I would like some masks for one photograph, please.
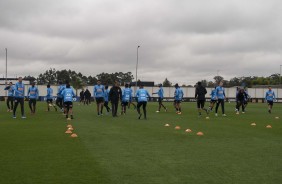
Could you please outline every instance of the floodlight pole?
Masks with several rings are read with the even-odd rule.
[[[5,87],[7,87],[7,56],[8,52],[6,47],[5,49],[6,53],[6,66],[5,79]],[[7,95],[7,90],[6,92],[6,97]]]
[[[137,56],[136,69],[136,81],[135,86],[137,91],[137,77],[138,63],[138,51],[140,47],[141,46],[137,46]]]
[[[281,76],[281,69],[282,65],[280,65],[280,86],[282,84],[281,79],[282,79]]]

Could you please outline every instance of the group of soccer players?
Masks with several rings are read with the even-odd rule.
[[[147,109],[146,111],[147,103],[151,97],[148,91],[144,89],[144,85],[141,83],[134,95],[130,85],[126,84],[124,89],[119,88],[119,83],[117,80],[109,91],[109,86],[102,85],[100,80],[98,80],[96,85],[94,85],[93,93],[94,101],[96,101],[97,107],[97,112],[98,116],[103,115],[103,109],[106,108],[107,113],[109,113],[111,109],[113,118],[117,116],[118,106],[121,102],[121,115],[125,115],[127,110],[132,104],[137,110],[139,120],[144,114],[144,119],[147,119]],[[31,115],[34,115],[36,111],[36,102],[39,96],[39,91],[34,82],[33,81],[28,89],[27,96],[25,94],[25,88],[21,77],[19,77],[17,82],[14,86],[11,81],[8,86],[4,89],[9,91],[8,92],[7,104],[8,112],[13,112],[13,118],[16,118],[16,111],[19,104],[20,104],[22,118],[26,118],[24,110],[24,99],[27,97]],[[197,100],[197,105],[199,116],[201,116],[204,110],[208,115],[213,109],[214,105],[216,105],[215,110],[215,116],[218,116],[218,109],[221,105],[222,112],[222,116],[226,116],[225,111],[224,104],[226,97],[222,81],[219,85],[212,90],[210,96],[210,104],[208,110],[204,107],[206,99],[207,89],[198,81],[195,92],[195,97]],[[47,107],[47,111],[50,111],[50,107],[54,107],[56,112],[58,106],[68,119],[73,119],[73,97],[75,97],[74,91],[68,82],[66,80],[66,84],[59,83],[56,104],[53,104],[53,90],[49,84],[47,86],[47,93],[46,97]],[[236,97],[236,108],[234,109],[238,115],[241,107],[244,114],[250,96],[248,94],[246,89],[242,88],[237,88]],[[180,115],[182,113],[181,106],[181,102],[183,101],[184,95],[183,91],[177,83],[175,86],[174,99],[174,106],[176,113]],[[164,92],[162,85],[159,85],[159,90],[152,95],[157,94],[159,106],[156,112],[160,112],[162,107],[166,113],[168,108],[163,104]],[[268,112],[271,113],[274,100],[275,102],[275,94],[270,86],[266,93],[265,100],[268,104]],[[133,103],[133,99],[137,101],[137,106]],[[111,108],[109,106],[109,102],[111,102]],[[141,106],[143,110],[143,114],[141,111]]]

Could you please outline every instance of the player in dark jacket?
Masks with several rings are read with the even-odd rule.
[[[207,115],[208,113],[208,112],[206,108],[204,108],[205,103],[206,99],[205,96],[207,92],[206,88],[202,86],[202,83],[200,82],[196,83],[198,84],[195,90],[195,97],[197,100],[197,105],[199,116],[201,116],[201,114],[202,110],[206,111]]]
[[[119,100],[123,99],[122,98],[122,91],[120,87],[119,86],[119,82],[117,81],[116,80],[114,86],[110,89],[109,96],[109,101],[111,101],[112,107],[112,115],[113,117],[117,117],[117,112]]]
[[[239,89],[239,90],[236,96],[236,114],[239,114],[240,108],[242,105],[242,113],[245,113],[245,104],[246,94],[244,90],[245,89]]]

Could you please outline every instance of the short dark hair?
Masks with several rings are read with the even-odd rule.
[[[128,88],[130,86],[127,84],[125,84],[125,87]]]
[[[47,88],[50,88],[50,84],[49,85],[48,83]]]
[[[70,83],[66,84],[66,88],[70,88],[70,84],[68,84]]]
[[[200,82],[197,83],[198,85],[202,85],[202,83]]]

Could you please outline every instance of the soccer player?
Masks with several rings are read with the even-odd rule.
[[[131,103],[134,107],[135,110],[136,108],[136,106],[133,102],[133,98],[131,98],[128,104],[128,108],[129,110]],[[131,84],[129,84],[129,89],[131,90],[131,94],[133,94],[133,91],[131,87]]]
[[[225,89],[221,86],[223,86],[223,82],[221,81],[220,80],[219,86],[216,87],[216,95],[217,101],[215,113],[215,116],[218,116],[218,113],[217,115],[219,105],[221,105],[222,112],[222,116],[226,116],[224,107],[225,93]]]
[[[73,97],[75,97],[75,94],[72,88],[71,89],[69,82],[68,84],[67,82],[66,87],[61,93],[62,97],[63,95],[64,106],[66,110],[66,118],[69,120],[74,118],[73,115]],[[70,118],[69,119],[69,114],[72,117]]]
[[[82,91],[80,93],[80,103],[85,101],[84,96],[84,89],[82,89]]]
[[[199,118],[202,114],[201,113],[203,109],[208,115],[208,112],[206,108],[204,108],[205,103],[206,99],[205,96],[207,92],[206,88],[204,86],[203,87],[201,82],[200,82],[198,82],[198,84],[195,90],[195,97],[197,100],[197,105],[199,116]]]
[[[162,84],[159,85],[159,90],[155,93],[152,94],[158,94],[158,100],[159,106],[157,112],[156,110],[157,113],[160,112],[161,107],[162,107],[166,110],[164,111],[167,112],[167,108],[164,106],[162,102],[164,97],[164,91],[162,87]]]
[[[62,112],[64,111],[63,102],[63,98],[61,94],[61,92],[65,89],[65,85],[63,85],[61,81],[59,81],[59,85],[57,89],[57,93],[56,104],[61,110]],[[66,83],[68,83],[67,81]]]
[[[181,109],[181,102],[183,98],[184,94],[183,91],[177,83],[175,86],[174,100],[175,98],[175,107],[177,112],[176,113],[180,115],[182,114]]]
[[[48,84],[47,87],[47,93],[46,97],[47,107],[47,111],[50,111],[50,107],[53,106],[56,112],[57,110],[57,108],[55,104],[53,104],[53,90],[50,86],[50,84]]]
[[[13,111],[13,118],[16,118],[16,113],[15,115],[17,108],[17,107],[20,102],[21,109],[22,119],[25,119],[26,117],[24,113],[24,101],[25,89],[24,85],[22,81],[22,77],[20,77],[19,76],[18,81],[14,86],[15,96],[15,105]]]
[[[270,85],[268,88],[268,91],[266,92],[265,99],[266,100],[268,105],[268,110],[269,108],[268,112],[271,113],[273,105],[273,101],[277,99],[275,99],[275,94]]]
[[[119,100],[123,99],[122,98],[122,91],[120,87],[119,86],[119,82],[117,81],[116,80],[114,86],[110,89],[109,94],[109,100],[111,101],[112,107],[112,116],[114,117],[118,117],[117,114]]]
[[[8,110],[6,111],[9,112],[13,112],[14,102],[14,87],[12,81],[11,83],[10,81],[9,86],[8,86],[3,90],[8,90],[8,97],[6,102]]]
[[[145,88],[144,90],[144,85],[141,83],[139,88],[136,93],[137,103],[138,101],[137,107],[137,111],[139,115],[138,119],[141,119],[142,115],[142,113],[140,112],[140,108],[142,105],[144,115],[144,119],[147,119],[147,115],[146,108],[148,100],[148,97],[150,100],[150,96],[147,90]]]
[[[244,101],[244,106],[245,110],[248,104],[248,102],[251,97],[248,93],[246,86],[244,89],[245,98]]]
[[[245,113],[245,107],[244,102],[245,104],[245,100],[246,96],[245,98],[245,93],[244,89],[239,89],[239,90],[236,96],[236,114],[239,114],[240,108],[242,105],[242,113]]]
[[[104,101],[104,92],[105,90],[103,85],[101,85],[101,81],[99,79],[97,82],[97,85],[94,86],[93,93],[94,98],[96,101],[97,106],[97,110],[98,116],[103,115],[102,112],[102,108]]]
[[[211,92],[210,96],[212,97],[210,99],[209,112],[212,111],[213,108],[215,103],[217,102],[216,95],[216,86]]]
[[[87,105],[91,104],[91,94],[89,90],[87,88],[84,94],[85,98],[84,105],[86,102]]]
[[[127,107],[129,103],[132,98],[132,94],[130,88],[129,90],[129,86],[127,83],[125,86],[125,89],[122,90],[122,110],[121,114],[126,114],[126,107]]]
[[[35,82],[32,82],[32,86],[30,87],[29,87],[27,95],[29,99],[29,107],[31,111],[31,115],[34,115],[36,110],[36,101],[39,95],[39,93],[38,89],[35,85]]]
[[[109,103],[109,92],[108,85],[105,86],[104,101],[104,105],[107,111],[107,115],[109,113],[110,109],[108,105]]]

